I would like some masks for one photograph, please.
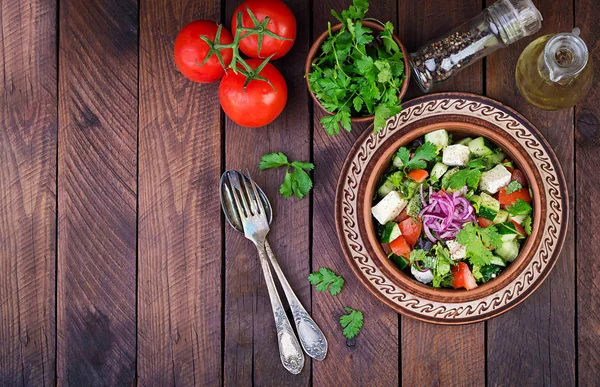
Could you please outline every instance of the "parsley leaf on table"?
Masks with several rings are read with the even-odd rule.
[[[505,187],[506,194],[511,194],[523,188],[523,186],[517,180],[513,180]]]
[[[363,319],[364,317],[362,312],[358,310],[354,310],[346,307],[345,310],[348,314],[341,316],[339,321],[341,326],[343,327],[343,334],[348,340],[354,338],[360,331],[363,326]]]
[[[324,292],[328,290],[332,296],[339,294],[345,282],[343,278],[331,270],[327,268],[322,267],[320,270],[310,274],[308,277],[308,279],[311,284],[316,286],[316,290],[320,292]]]
[[[518,199],[516,203],[507,208],[507,211],[512,215],[527,215],[531,213],[532,212],[532,208],[530,204],[523,200],[522,199]]]
[[[286,167],[286,173],[282,184],[280,187],[280,192],[284,198],[288,198],[294,195],[300,199],[306,196],[314,184],[307,172],[315,168],[312,163],[296,161],[290,163],[286,155],[280,152],[263,155],[259,164],[259,170],[263,170],[273,168]]]
[[[466,257],[472,265],[475,265],[481,267],[491,263],[494,256],[490,250],[490,248],[498,248],[502,245],[502,240],[494,225],[486,228],[478,227],[471,223],[466,223],[455,239],[461,245],[466,247]]]

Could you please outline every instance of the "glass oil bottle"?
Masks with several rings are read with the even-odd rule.
[[[579,36],[580,29],[575,28],[573,32],[542,36],[528,45],[519,58],[516,69],[516,84],[523,97],[531,104],[545,110],[556,110],[572,107],[585,96],[592,86],[593,74],[592,63],[589,57],[587,46]]]

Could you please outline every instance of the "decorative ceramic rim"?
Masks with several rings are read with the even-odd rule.
[[[488,319],[509,310],[530,295],[545,279],[555,264],[563,245],[568,225],[568,204],[565,179],[558,160],[551,147],[535,127],[520,114],[496,101],[477,95],[466,93],[442,93],[424,96],[404,103],[402,112],[388,120],[385,127],[376,135],[367,130],[359,137],[348,155],[341,172],[336,193],[336,227],[341,246],[350,265],[357,276],[379,299],[400,313],[425,321],[441,324],[464,324]],[[367,250],[362,236],[358,229],[363,220],[358,207],[360,182],[367,176],[367,165],[371,162],[377,151],[392,135],[409,125],[418,125],[418,121],[437,116],[449,116],[448,121],[461,121],[460,117],[485,121],[506,133],[524,149],[536,168],[541,178],[546,205],[543,228],[539,245],[535,248],[530,261],[514,279],[485,298],[456,303],[440,302],[422,294],[412,294],[390,278],[376,263]]]

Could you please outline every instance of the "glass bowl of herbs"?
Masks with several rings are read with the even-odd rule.
[[[305,78],[312,98],[327,114],[320,121],[327,133],[332,136],[340,132],[340,127],[351,131],[351,123],[373,123],[375,133],[384,127],[387,119],[401,112],[401,101],[407,90],[410,77],[408,52],[398,37],[393,34],[394,26],[390,21],[384,23],[374,19],[364,19],[368,9],[368,2],[364,0],[354,0],[353,5],[340,13],[332,10],[332,15],[341,23],[334,25],[328,24],[328,29],[320,35],[310,48],[305,65]]]

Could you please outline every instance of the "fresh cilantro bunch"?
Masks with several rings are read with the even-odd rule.
[[[384,23],[384,30],[375,36],[373,31],[363,26],[361,22],[368,10],[369,3],[365,0],[353,0],[353,5],[340,13],[332,10],[332,15],[342,23],[342,28],[334,34],[331,30],[331,24],[328,25],[329,36],[321,45],[321,53],[312,64],[312,69],[308,76],[309,87],[325,109],[334,115],[326,115],[320,121],[329,135],[338,134],[341,126],[348,131],[351,130],[351,116],[361,116],[374,115],[374,129],[376,133],[383,127],[387,119],[401,111],[400,101],[398,97],[405,78],[405,71],[402,51],[393,39],[393,25],[389,22]]]
[[[343,278],[335,273],[330,269],[322,267],[319,271],[311,273],[308,277],[308,279],[311,284],[316,286],[316,290],[320,292],[324,292],[328,290],[332,296],[339,294],[345,282]]]
[[[315,168],[312,163],[296,161],[290,163],[285,154],[278,152],[279,153],[274,153],[263,155],[259,164],[259,170],[263,170],[273,168],[286,167],[286,172],[283,183],[280,187],[280,192],[285,198],[289,198],[293,194],[300,199],[306,196],[314,184],[307,172]]]
[[[466,247],[466,257],[473,266],[482,267],[489,264],[494,260],[494,256],[490,249],[491,248],[495,249],[500,247],[502,243],[501,235],[497,231],[496,227],[492,225],[488,227],[484,228],[479,227],[471,223],[466,223],[455,239],[461,245]]]
[[[354,310],[350,308],[346,307],[345,310],[348,314],[341,316],[339,321],[341,326],[343,327],[343,333],[345,337],[349,340],[355,337],[359,332],[363,326],[363,319],[364,317],[362,312],[358,310]]]

